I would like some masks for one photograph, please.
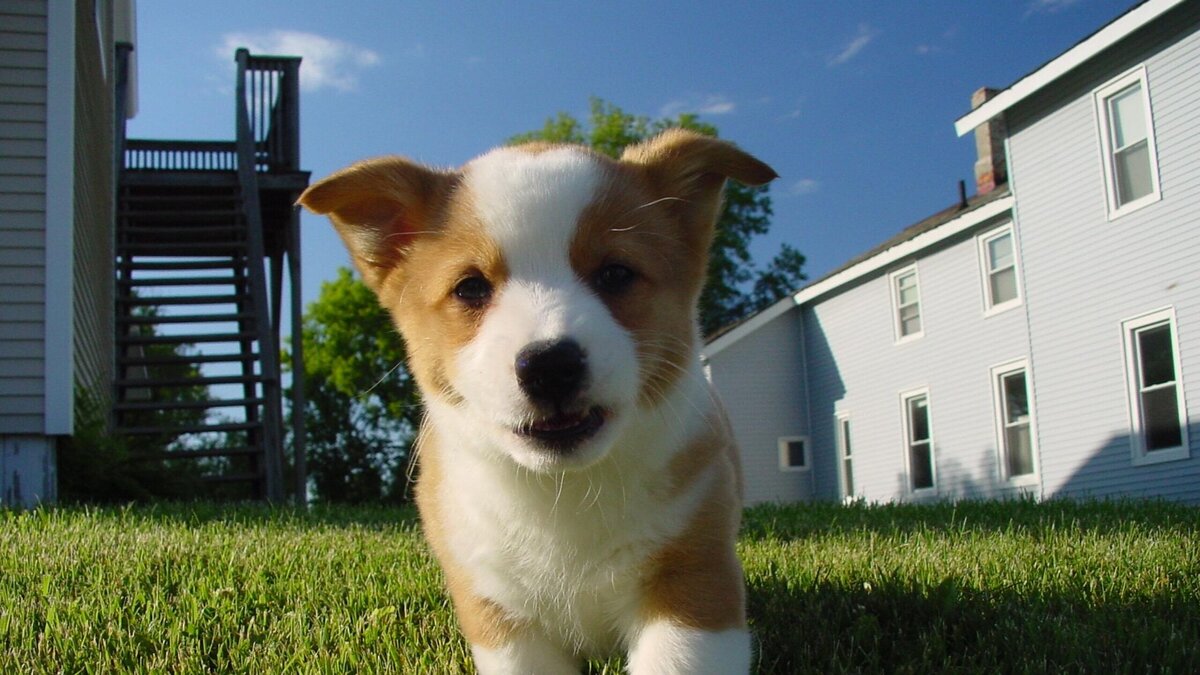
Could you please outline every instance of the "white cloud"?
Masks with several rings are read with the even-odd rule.
[[[380,56],[374,51],[335,39],[311,33],[288,30],[275,30],[264,33],[230,33],[223,36],[221,45],[215,49],[224,58],[230,58],[237,48],[245,47],[253,54],[300,56],[303,60],[300,70],[301,88],[306,91],[317,91],[324,88],[330,88],[342,91],[350,91],[357,88],[359,72],[380,63]]]
[[[864,49],[878,36],[880,32],[869,25],[864,23],[859,25],[857,34],[835,55],[828,60],[828,65],[832,67],[843,64],[851,60],[856,56]]]
[[[1054,14],[1070,8],[1080,3],[1082,0],[1032,0],[1028,5],[1025,13],[1025,17],[1035,14]]]
[[[817,192],[820,188],[820,182],[811,178],[803,178],[790,185],[787,189],[788,194],[795,196],[809,195]]]
[[[661,106],[659,113],[659,117],[671,117],[681,113],[692,113],[708,115],[719,115],[730,114],[736,110],[737,104],[720,94],[712,94],[704,96],[696,96],[685,99],[678,99]]]

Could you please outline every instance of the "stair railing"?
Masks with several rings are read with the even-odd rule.
[[[282,403],[278,345],[269,307],[265,266],[266,259],[262,215],[259,194],[257,172],[264,159],[252,120],[261,113],[267,99],[257,78],[249,78],[254,89],[248,91],[247,84],[251,58],[247,50],[239,49],[235,55],[238,64],[236,102],[238,166],[237,170],[248,233],[249,256],[248,268],[255,311],[256,330],[261,356],[264,402],[263,443],[267,500],[282,504],[284,497],[282,440]],[[267,123],[266,118],[259,120],[264,139],[268,135],[263,125]],[[269,166],[272,160],[269,147],[264,162]]]

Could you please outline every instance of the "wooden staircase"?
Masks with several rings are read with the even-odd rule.
[[[113,417],[115,433],[157,439],[160,450],[141,453],[137,460],[198,460],[204,481],[247,486],[245,490],[222,493],[280,502],[286,498],[284,436],[279,339],[284,268],[289,272],[294,360],[300,363],[299,229],[294,201],[308,183],[308,174],[298,169],[298,58],[257,57],[238,50],[237,141],[149,141],[124,139],[117,203],[116,249],[116,378]],[[292,464],[295,497],[304,501],[303,382],[292,382],[293,417]]]

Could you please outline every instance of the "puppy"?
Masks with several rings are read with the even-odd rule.
[[[631,674],[746,673],[751,663],[743,574],[734,550],[741,509],[740,465],[724,416],[701,371],[697,307],[726,178],[757,186],[775,178],[773,169],[727,142],[674,129],[626,150],[618,162],[576,145],[531,144],[494,150],[453,171],[433,170],[394,156],[357,163],[308,188],[298,203],[331,218],[362,276],[399,327],[428,412],[418,441],[419,473],[416,496],[426,537],[441,565],[458,619],[480,673],[578,673],[584,659],[626,649]]]

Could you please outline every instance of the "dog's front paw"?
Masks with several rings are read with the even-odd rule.
[[[751,640],[748,632],[742,628],[713,631],[684,627],[665,621],[657,621],[647,625],[639,635],[629,657],[629,674],[635,675],[737,675],[749,672],[751,664]]]

